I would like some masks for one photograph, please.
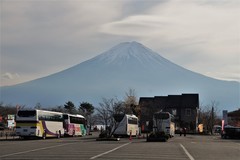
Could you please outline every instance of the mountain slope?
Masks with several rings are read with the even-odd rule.
[[[240,106],[240,83],[224,81],[213,79],[185,69],[177,65],[162,57],[148,48],[136,42],[126,42],[120,44],[101,54],[87,61],[81,63],[75,66],[55,74],[32,81],[17,85],[8,87],[1,87],[1,100],[6,103],[33,105],[39,102],[45,106],[50,106],[61,105],[70,100],[77,104],[82,101],[87,101],[96,105],[103,100],[101,98],[111,98],[116,96],[120,99],[129,88],[135,89],[138,97],[188,93],[200,93],[200,103],[209,104],[213,101],[219,102],[219,107],[231,110]]]

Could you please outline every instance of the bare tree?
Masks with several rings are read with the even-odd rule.
[[[218,104],[214,101],[212,101],[211,104],[204,107],[201,107],[199,113],[199,123],[203,124],[204,127],[207,132],[213,134],[213,126],[219,122],[218,118],[217,117],[218,111],[217,106]]]
[[[51,109],[52,111],[59,112],[63,112],[64,114],[65,110],[64,107],[60,105],[58,106],[57,106]]]
[[[5,125],[7,122],[7,118],[9,114],[12,115],[17,113],[17,105],[16,107],[11,105],[12,104],[9,104],[5,105],[2,101],[0,104],[0,116],[2,119],[2,121]]]
[[[37,109],[41,109],[42,107],[40,102],[36,103],[36,104],[34,108]]]
[[[125,97],[124,101],[125,107],[125,113],[128,114],[133,114],[137,116],[140,114],[140,106],[139,108],[138,103],[136,93],[134,89],[129,89],[128,92],[125,93]]]
[[[2,101],[0,104],[0,116],[7,117],[8,114],[16,114],[17,111],[16,107],[9,104],[10,105],[4,105]]]
[[[100,107],[98,108],[96,108],[97,113],[96,115],[98,120],[104,125],[105,125],[108,131],[107,135],[111,137],[116,127],[116,122],[115,124],[114,116],[115,114],[119,114],[123,113],[123,102],[119,101],[117,98],[113,99],[114,98],[109,99],[103,98],[103,102],[99,103]]]

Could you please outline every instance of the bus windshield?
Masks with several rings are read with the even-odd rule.
[[[138,119],[136,118],[129,117],[128,122],[130,124],[136,124],[137,126],[138,122]]]
[[[17,115],[20,117],[32,117],[36,116],[36,110],[32,110],[30,111],[18,111]]]

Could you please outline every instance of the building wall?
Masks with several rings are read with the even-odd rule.
[[[228,124],[236,127],[240,127],[240,107],[239,109],[228,113],[228,121],[229,123]]]
[[[176,128],[179,129],[180,127],[184,127],[188,129],[188,131],[194,132],[196,131],[197,121],[198,118],[197,115],[199,107],[199,98],[198,94],[183,94],[181,95],[157,96],[153,97],[141,97],[139,101],[139,104],[141,109],[140,124],[144,126],[146,123],[146,121],[149,121],[149,130],[152,130],[152,118],[154,113],[160,111],[162,111],[169,112],[175,116],[176,122]],[[142,128],[146,128],[146,126]]]

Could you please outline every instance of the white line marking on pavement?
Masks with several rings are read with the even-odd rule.
[[[95,156],[90,158],[91,159],[95,159],[102,156],[112,152],[125,146],[133,142],[128,142],[130,143],[126,143],[120,146],[108,151]]]
[[[42,150],[53,148],[59,147],[71,144],[73,143],[66,143],[68,144],[64,144],[52,146],[40,148],[26,151],[13,153],[5,155],[0,156],[0,158],[7,157],[15,155],[29,153],[29,152],[33,152],[37,151]]]
[[[190,160],[195,160],[187,150],[181,143],[180,145],[184,151],[187,156],[188,156]]]

